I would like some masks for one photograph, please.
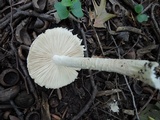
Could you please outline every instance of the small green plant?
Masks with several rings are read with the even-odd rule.
[[[69,13],[71,13],[78,18],[80,18],[84,15],[83,14],[81,6],[81,2],[78,0],[63,0],[60,2],[58,2],[54,4],[55,9],[56,9],[58,14],[61,20],[62,19],[66,19],[69,15]]]
[[[144,8],[141,4],[137,4],[137,6],[136,4],[134,8],[135,12],[139,15],[136,16],[137,21],[141,23],[145,21],[148,21],[148,15],[142,13],[144,9]]]

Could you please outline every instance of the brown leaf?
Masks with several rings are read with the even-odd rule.
[[[51,114],[52,118],[52,120],[61,120],[61,119],[58,115],[54,114]]]
[[[106,0],[101,0],[100,5],[99,7],[96,2],[94,1],[96,0],[92,0],[94,7],[96,15],[95,19],[94,24],[93,26],[99,28],[105,28],[105,27],[104,23],[108,20],[116,16],[115,14],[111,14],[106,12],[105,8],[106,4]]]
[[[20,119],[12,115],[9,115],[10,120],[20,120]]]
[[[91,9],[89,9],[89,16],[90,18],[89,25],[91,25],[90,20],[92,22],[95,18],[96,16],[95,11],[91,11]]]

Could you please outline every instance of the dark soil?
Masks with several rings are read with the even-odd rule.
[[[160,95],[159,91],[135,79],[118,74],[105,72],[86,70],[82,70],[80,71],[77,79],[71,84],[59,89],[48,89],[38,86],[29,75],[27,69],[27,61],[26,60],[30,45],[36,37],[47,29],[57,27],[64,27],[68,29],[73,29],[73,34],[77,34],[87,49],[84,56],[92,57],[96,57],[124,59],[139,59],[159,62],[160,58],[160,8],[160,1],[156,0],[107,0],[106,9],[108,13],[116,14],[116,17],[110,19],[104,23],[104,27],[98,28],[94,26],[94,18],[92,21],[88,11],[94,11],[92,0],[81,0],[84,17],[78,19],[75,17],[70,17],[64,20],[58,21],[58,19],[55,15],[56,11],[54,10],[53,5],[57,0],[0,0],[0,74],[0,120],[82,120],[138,120],[145,108],[150,104],[155,105],[160,99]],[[134,10],[134,5],[140,3],[145,7],[144,13],[148,15],[149,17],[148,21],[140,23],[136,20],[136,14]],[[115,103],[119,108],[119,112],[114,112],[109,105]],[[3,82],[6,78],[12,80],[5,83]],[[97,4],[99,4],[101,0],[96,0]]]

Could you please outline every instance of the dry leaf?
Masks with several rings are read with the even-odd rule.
[[[9,119],[12,120],[20,120],[20,119],[12,115],[9,115]]]
[[[111,14],[106,12],[105,8],[106,4],[106,0],[101,0],[100,5],[99,7],[96,2],[94,1],[96,0],[92,0],[94,7],[96,16],[95,17],[94,25],[92,26],[99,28],[105,28],[105,27],[104,23],[108,20],[116,16],[115,14]]]
[[[158,102],[154,104],[148,104],[146,108],[143,110],[139,116],[140,118],[140,120],[159,120],[160,116],[159,112],[160,114],[160,102]]]
[[[89,9],[89,15],[91,22],[89,20],[89,25],[91,25],[91,23],[95,18],[96,16],[95,11],[91,11],[91,9]]]
[[[135,115],[134,110],[124,109],[123,108],[123,113],[125,113],[125,114],[134,116]]]
[[[52,120],[61,120],[61,119],[58,115],[54,114],[51,114]]]

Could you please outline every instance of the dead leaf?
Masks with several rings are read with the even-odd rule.
[[[149,117],[156,120],[159,120],[160,116],[159,112],[160,114],[160,102],[155,103],[157,104],[148,104],[146,108],[143,110],[139,116],[140,118],[140,120],[152,120],[147,118],[149,118]]]
[[[20,119],[12,115],[9,115],[9,119],[12,120],[20,120]]]
[[[58,115],[54,114],[51,114],[52,120],[61,120],[61,119]]]
[[[92,24],[90,23],[95,19],[96,15],[95,11],[91,11],[91,9],[89,9],[89,14],[90,18],[89,25],[90,25]],[[91,22],[90,22],[90,21],[91,21]]]
[[[94,6],[96,17],[95,15],[95,20],[93,26],[99,28],[106,28],[104,24],[106,21],[116,16],[115,14],[107,13],[105,9],[106,4],[106,0],[101,0],[100,5],[99,7],[96,2],[94,1],[96,0],[92,0]]]
[[[123,108],[123,113],[125,113],[125,114],[134,116],[135,114],[134,115],[134,110],[124,109]]]

